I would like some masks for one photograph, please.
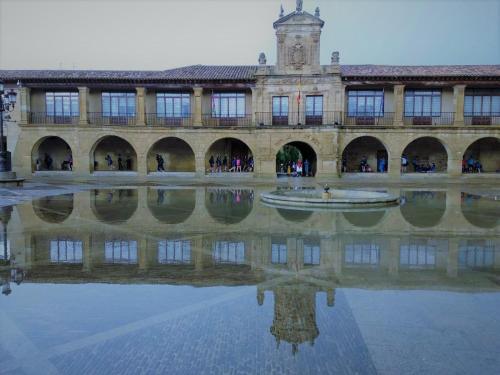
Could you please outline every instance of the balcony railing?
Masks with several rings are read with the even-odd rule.
[[[95,125],[111,126],[116,125],[136,125],[136,116],[112,116],[98,112],[89,112],[88,115],[88,120],[90,124]]]
[[[403,120],[405,125],[425,125],[429,126],[440,125],[453,125],[454,121],[454,117],[455,113],[453,112],[439,112],[441,113],[427,114],[417,114],[409,115],[405,114]]]
[[[211,114],[207,114],[202,116],[203,126],[210,127],[222,127],[220,128],[229,127],[252,127],[253,123],[252,114],[247,114],[243,116],[227,117],[218,117]]]
[[[190,114],[183,114],[182,116],[170,117],[162,115],[159,115],[155,113],[146,114],[146,123],[148,126],[171,127],[189,127],[193,125],[192,118]]]
[[[320,114],[302,113],[298,113],[278,114],[270,112],[256,112],[256,122],[257,126],[264,127],[268,126],[271,127],[311,127],[331,125],[342,125],[342,112],[338,111],[328,111]]]
[[[500,125],[500,113],[482,114],[465,113],[464,116],[464,121],[466,125]]]
[[[394,112],[375,113],[371,112],[361,113],[357,112],[359,113],[353,114],[346,113],[344,121],[344,125],[370,126],[390,125],[394,124]]]
[[[79,116],[64,115],[60,115],[48,114],[44,112],[29,112],[29,120],[28,120],[30,124],[53,124],[70,125],[74,125],[78,124],[79,120]]]

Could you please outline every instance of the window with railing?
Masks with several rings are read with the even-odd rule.
[[[133,240],[131,241],[117,240],[112,241],[105,241],[105,263],[130,264],[136,264],[138,260],[137,241]]]
[[[220,241],[214,241],[212,249],[212,256],[214,263],[219,264],[244,264],[245,256],[245,249],[244,242]]]
[[[271,263],[274,264],[286,264],[287,262],[287,245],[282,243],[273,243],[271,246]]]
[[[432,244],[424,243],[408,243],[400,246],[400,264],[407,267],[412,268],[431,268],[435,266],[436,262],[436,246]]]
[[[344,257],[346,265],[356,266],[358,265],[375,266],[379,265],[380,261],[380,248],[378,245],[369,243],[357,243],[353,244],[345,244],[345,255]]]
[[[359,116],[361,117],[366,116],[373,117],[384,116],[384,90],[349,90],[347,94],[347,108],[348,116],[355,117]]]
[[[408,90],[405,92],[404,107],[404,113],[406,117],[432,117],[441,115],[441,90]]]
[[[319,265],[320,263],[320,246],[318,245],[314,245],[304,244],[304,265]]]
[[[62,117],[79,117],[79,92],[46,92],[45,98],[46,112],[47,116]]]
[[[190,97],[190,93],[157,93],[156,102],[157,116],[163,118],[185,118],[190,116],[191,108]]]
[[[212,117],[223,118],[228,118],[245,117],[246,113],[245,93],[213,93],[212,96]]]
[[[306,119],[306,125],[321,125],[323,121],[323,95],[307,95],[306,98],[306,107],[305,111]]]
[[[187,264],[191,263],[191,241],[187,240],[162,240],[158,242],[158,262],[161,264]]]
[[[272,99],[272,125],[288,125],[289,100],[288,96],[274,96]]]
[[[102,115],[105,117],[135,117],[135,93],[117,92],[102,92]]]
[[[82,241],[75,240],[62,239],[50,240],[50,263],[82,263],[83,259],[83,245]]]
[[[464,116],[500,116],[500,93],[495,95],[466,95],[464,105]]]

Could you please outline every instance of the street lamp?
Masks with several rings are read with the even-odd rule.
[[[4,142],[3,119],[3,112],[12,112],[15,106],[17,93],[12,89],[8,92],[4,92],[4,84],[0,80],[0,172],[11,172],[11,159],[10,152],[6,148],[6,142]]]

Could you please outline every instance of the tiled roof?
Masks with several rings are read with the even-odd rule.
[[[219,65],[215,66],[203,65],[195,65],[161,71],[125,71],[97,70],[0,70],[0,79],[7,80],[110,80],[210,80],[249,80],[253,79],[257,68],[256,66],[233,66]]]
[[[500,77],[500,65],[450,65],[428,66],[403,66],[381,65],[341,65],[341,72],[342,76],[351,77],[361,76],[366,77],[370,76],[389,77],[436,77],[461,76],[480,77],[493,76]]]

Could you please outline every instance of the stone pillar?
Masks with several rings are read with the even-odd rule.
[[[459,248],[460,240],[457,238],[450,238],[448,244],[448,252],[447,275],[449,277],[456,278],[458,275],[458,268]]]
[[[251,107],[252,113],[252,124],[253,126],[257,126],[257,119],[256,112],[258,111],[257,106],[257,101],[258,89],[254,87],[251,87],[251,97],[252,109]]]
[[[197,236],[191,239],[191,246],[193,254],[192,258],[194,263],[195,269],[197,272],[203,271],[204,266],[203,241],[203,236]]]
[[[195,157],[195,174],[197,177],[201,177],[205,175],[205,155],[196,154]]]
[[[30,100],[30,88],[25,87],[21,87],[19,92],[20,116],[20,120],[19,124],[22,125],[28,124],[31,109]]]
[[[394,125],[397,126],[403,126],[404,124],[403,120],[404,110],[404,99],[405,85],[394,85],[394,106],[395,104],[394,111]]]
[[[393,277],[398,277],[399,273],[400,257],[400,239],[401,238],[398,237],[389,239],[388,244],[388,254],[389,258],[388,265],[388,274]]]
[[[93,261],[92,252],[92,239],[90,233],[89,235],[85,235],[82,241],[83,259],[83,271],[86,272],[91,272],[92,270],[92,259]]]
[[[195,87],[193,88],[194,94],[194,98],[193,119],[193,125],[196,126],[202,126],[202,102],[203,88],[201,87]]]
[[[88,100],[89,88],[87,87],[78,87],[79,95],[79,125],[87,125],[88,123]]]
[[[465,91],[466,85],[455,85],[454,88],[454,112],[455,110],[454,119],[454,125],[461,126],[465,125],[464,124],[464,107]]]
[[[146,89],[143,87],[137,87],[136,90],[136,124],[140,126],[142,126],[146,125],[145,120],[145,97]]]
[[[461,153],[456,154],[452,151],[450,151],[448,156],[447,167],[447,172],[449,177],[460,177],[462,174],[462,158]]]
[[[143,237],[138,240],[138,258],[139,270],[142,271],[147,271],[149,267],[148,250],[148,243],[149,241],[144,237]]]

